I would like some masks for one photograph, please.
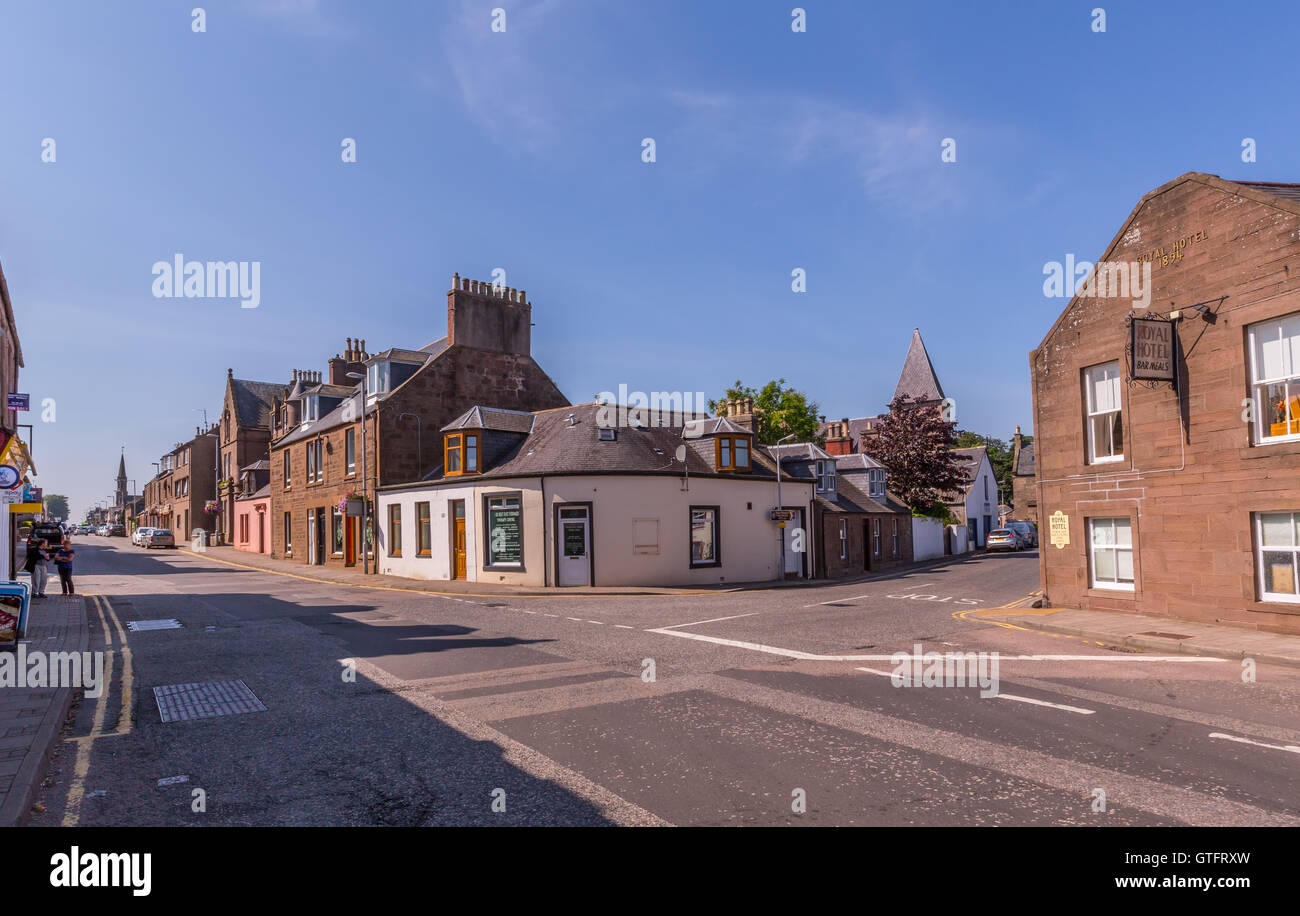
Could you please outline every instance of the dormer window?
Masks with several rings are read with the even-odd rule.
[[[368,395],[386,394],[391,388],[391,364],[388,360],[371,364],[367,371],[367,377]]]
[[[884,498],[886,495],[886,471],[883,469],[871,469],[868,473],[868,495],[872,498]]]
[[[751,441],[749,436],[739,436],[728,435],[716,437],[716,466],[718,471],[747,471],[751,470],[750,457]]]
[[[318,395],[313,395],[304,398],[303,422],[307,422],[319,420],[320,408],[320,399]]]
[[[447,477],[468,473],[478,473],[480,469],[479,462],[479,433],[451,433],[446,435],[444,442],[444,466]]]
[[[817,488],[818,492],[834,492],[836,488],[836,482],[837,466],[833,460],[817,460],[816,465]]]

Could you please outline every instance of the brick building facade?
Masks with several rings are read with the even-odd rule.
[[[291,389],[288,384],[237,379],[233,375],[233,370],[229,368],[219,423],[220,441],[218,493],[223,508],[216,522],[219,543],[230,544],[236,541],[233,527],[236,514],[236,499],[246,495],[240,481],[242,469],[269,457],[269,445],[271,437],[271,418],[277,399],[283,399]]]
[[[205,504],[214,498],[218,430],[215,424],[206,431],[198,427],[194,438],[178,445],[160,458],[158,473],[145,484],[142,511],[136,516],[138,525],[170,529],[178,542],[188,539],[192,530],[199,528],[212,532],[217,524],[212,514],[205,512]]]
[[[1149,306],[1139,317],[1167,319],[1177,383],[1133,381],[1129,320],[1134,298],[1115,295],[1075,295],[1031,357],[1042,574],[1047,601],[1056,606],[1131,611],[1300,634],[1300,295],[1300,186],[1226,181],[1212,175],[1188,173],[1144,195],[1120,229],[1101,260],[1150,268]]]
[[[352,493],[364,493],[373,501],[375,486],[414,482],[442,465],[441,427],[478,404],[528,411],[568,406],[568,401],[530,355],[532,307],[525,293],[455,276],[447,297],[447,336],[415,351],[395,348],[372,355],[361,340],[349,339],[344,352],[329,361],[328,381],[299,375],[284,402],[274,404],[271,455],[272,555],[301,562],[345,566],[362,565],[363,525],[339,511],[339,502]],[[349,376],[365,373],[366,385]]]

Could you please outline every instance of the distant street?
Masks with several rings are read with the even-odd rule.
[[[79,590],[107,599],[90,604],[92,649],[112,649],[114,681],[101,698],[81,700],[33,824],[252,825],[597,824],[1020,825],[1300,824],[1295,776],[1300,760],[1300,670],[1260,665],[1254,684],[1244,684],[1236,661],[1195,659],[1147,660],[1152,655],[997,625],[997,614],[975,615],[1019,601],[1038,587],[1037,553],[978,556],[934,568],[867,582],[673,597],[449,597],[308,581],[306,566],[284,565],[285,575],[253,571],[181,551],[143,551],[123,539],[77,538]],[[1000,696],[981,697],[978,687],[895,687],[888,655],[919,643],[925,652],[999,652]],[[153,687],[242,680],[265,710],[163,723]],[[131,621],[178,620],[180,628],[131,631]],[[207,810],[192,811],[197,789]]]

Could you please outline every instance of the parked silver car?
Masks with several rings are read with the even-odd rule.
[[[175,540],[170,529],[151,528],[148,533],[142,540],[142,545],[147,549],[155,547],[165,547],[176,548]]]

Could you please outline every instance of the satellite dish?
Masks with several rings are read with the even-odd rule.
[[[676,460],[684,463],[686,459],[686,449],[685,445],[679,445],[676,450],[675,455]]]

